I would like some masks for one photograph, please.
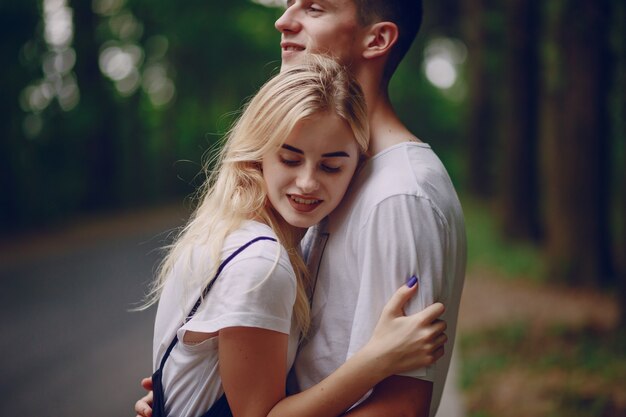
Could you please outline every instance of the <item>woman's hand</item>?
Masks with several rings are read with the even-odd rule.
[[[151,417],[152,415],[153,396],[152,385],[152,379],[149,377],[142,379],[141,384],[143,388],[149,391],[147,394],[135,403],[135,412],[137,413],[136,417]]]
[[[390,375],[395,374],[431,365],[444,355],[444,345],[447,340],[445,332],[447,326],[445,321],[438,319],[445,311],[443,304],[435,303],[421,311],[409,316],[405,315],[403,308],[407,301],[417,293],[419,287],[414,279],[413,286],[409,287],[411,281],[397,290],[384,308],[370,340],[364,348],[384,369]]]

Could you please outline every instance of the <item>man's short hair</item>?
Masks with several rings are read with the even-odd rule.
[[[400,63],[410,48],[421,26],[423,13],[422,0],[353,0],[357,9],[357,16],[358,20],[361,25],[367,25],[381,21],[389,21],[396,24],[399,32],[398,39],[391,52],[384,72],[385,78],[390,79]]]

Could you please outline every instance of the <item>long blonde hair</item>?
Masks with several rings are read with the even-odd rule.
[[[310,292],[309,275],[291,234],[293,230],[268,202],[261,167],[262,156],[267,153],[278,149],[285,141],[298,122],[320,112],[334,112],[349,124],[362,153],[365,154],[369,143],[369,133],[366,107],[363,94],[358,84],[345,68],[331,59],[317,55],[310,55],[304,63],[285,70],[268,81],[244,107],[241,115],[227,134],[225,143],[218,155],[216,169],[211,171],[206,165],[207,178],[200,191],[199,204],[186,225],[179,233],[160,265],[144,306],[147,307],[157,302],[165,284],[175,265],[182,261],[189,269],[184,275],[186,288],[204,288],[217,269],[223,244],[227,235],[240,227],[243,221],[253,218],[260,220],[270,226],[287,252],[298,282],[294,313],[297,325],[302,332],[306,333],[310,319],[308,296]],[[197,245],[208,246],[211,266],[204,270],[192,270],[191,255]]]

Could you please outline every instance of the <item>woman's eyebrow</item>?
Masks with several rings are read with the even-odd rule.
[[[303,154],[305,153],[301,150],[292,146],[285,144],[283,144],[282,147],[283,148],[292,152],[294,152],[299,154]]]
[[[338,152],[334,152],[322,154],[322,157],[349,157],[351,156],[347,153],[343,151],[336,151]]]
[[[328,158],[331,157],[350,157],[350,156],[347,152],[341,151],[336,151],[338,152],[333,152],[322,154],[322,157]],[[283,143],[282,148],[298,154],[304,154],[304,152],[300,149],[292,146],[290,145],[284,144]]]

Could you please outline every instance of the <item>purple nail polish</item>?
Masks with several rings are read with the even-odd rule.
[[[418,280],[416,276],[414,275],[407,281],[406,285],[410,288],[411,288],[416,285],[416,284]]]

